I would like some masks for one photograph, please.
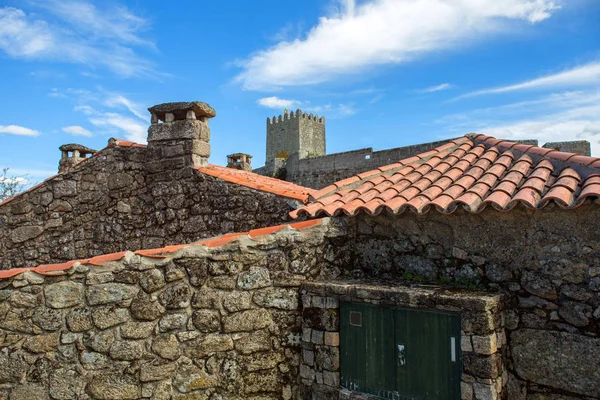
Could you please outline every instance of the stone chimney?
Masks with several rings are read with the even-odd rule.
[[[206,103],[196,101],[192,102],[184,102],[166,103],[154,106],[148,109],[151,114],[151,125],[148,131],[148,169],[153,173],[166,172],[172,170],[179,170],[203,166],[207,164],[210,153],[210,130],[208,124],[208,119],[216,116],[215,110]]]
[[[227,168],[233,168],[248,171],[252,171],[251,162],[252,156],[248,154],[242,153],[235,153],[227,156]]]
[[[59,147],[59,149],[62,153],[61,159],[59,163],[59,173],[63,173],[71,171],[75,166],[84,160],[92,156],[97,151],[79,144],[65,144]]]
[[[574,153],[585,156],[591,156],[591,149],[590,142],[586,141],[568,141],[564,142],[548,142],[543,145],[543,148],[547,148],[570,153]]]

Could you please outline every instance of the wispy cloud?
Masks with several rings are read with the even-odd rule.
[[[40,135],[39,131],[20,126],[16,125],[10,125],[4,126],[0,125],[0,133],[4,133],[13,135],[24,136],[28,136],[35,137]]]
[[[495,94],[534,89],[540,89],[564,87],[573,87],[600,83],[600,61],[596,61],[557,73],[541,77],[511,85],[492,88],[474,91],[457,97],[454,100],[490,94]]]
[[[429,87],[421,90],[419,90],[419,92],[424,93],[429,93],[447,90],[455,87],[455,85],[448,83],[443,83],[438,85]]]
[[[62,128],[62,131],[70,134],[76,136],[80,136],[91,137],[93,136],[92,132],[91,132],[80,126],[68,126]]]
[[[104,67],[117,74],[128,77],[133,76],[156,76],[152,64],[145,58],[139,55],[137,49],[142,48],[154,48],[153,43],[143,38],[140,34],[150,24],[143,18],[135,15],[126,8],[118,5],[112,8],[106,6],[101,9],[86,1],[80,0],[51,0],[35,4],[53,17],[26,12],[22,9],[11,7],[0,8],[0,50],[11,57],[29,60],[48,60]]]
[[[341,75],[361,72],[367,68],[379,65],[407,62],[430,52],[448,49],[483,37],[487,34],[496,34],[504,28],[510,29],[510,24],[498,24],[499,21],[524,21],[533,24],[548,18],[559,8],[559,0],[496,0],[492,2],[477,0],[371,0],[356,4],[354,0],[339,1],[340,7],[330,16],[320,18],[318,23],[301,39],[282,41],[271,47],[257,52],[248,58],[236,63],[243,69],[234,80],[249,90],[261,90],[287,86],[314,84],[330,80]]]
[[[292,108],[300,105],[301,103],[300,101],[288,99],[282,99],[274,96],[272,97],[267,97],[258,99],[257,102],[260,105],[264,107],[275,109]]]
[[[380,94],[372,98],[369,102],[369,104],[374,104],[378,102],[382,99],[383,99],[384,95],[385,94]]]
[[[119,106],[123,106],[129,110],[133,114],[140,119],[145,120],[148,118],[148,112],[143,107],[127,98],[122,95],[116,95],[109,97],[105,102],[106,105],[113,108],[118,108]]]
[[[144,112],[145,107],[124,94],[106,90],[100,87],[94,92],[86,90],[70,88],[63,91],[57,90],[56,93],[66,93],[70,101],[74,103],[73,110],[81,113],[87,117],[87,121],[99,129],[94,130],[94,135],[110,135],[141,143],[146,143],[148,126],[150,122],[149,113]],[[86,136],[93,134],[80,126],[62,128],[68,133]]]
[[[436,122],[445,125],[447,131],[453,134],[470,132],[474,131],[505,139],[537,139],[541,143],[558,141],[579,140],[586,140],[592,142],[592,151],[595,156],[600,156],[600,91],[580,91],[559,93],[532,100],[508,104],[501,106],[474,110],[460,114],[449,115]]]
[[[147,143],[147,136],[148,122],[144,123],[139,119],[112,112],[100,112],[89,119],[90,123],[100,127],[116,128],[120,132],[124,133],[126,139],[132,141],[139,143]]]
[[[356,114],[357,110],[353,103],[345,104],[340,104],[335,105],[329,104],[318,106],[309,106],[305,107],[303,111],[310,112],[318,113],[325,116],[329,118],[336,119],[348,117],[352,115]]]

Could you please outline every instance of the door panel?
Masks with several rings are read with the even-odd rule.
[[[394,361],[394,339],[393,335],[394,319],[394,313],[392,309],[379,307],[367,304],[355,303],[342,303],[340,320],[341,338],[340,354],[342,369],[341,373],[343,386],[349,389],[376,394],[395,390]],[[360,314],[361,321],[360,325],[356,324],[356,313]]]
[[[462,361],[460,349],[460,315],[441,312],[384,307],[363,303],[341,303],[340,308],[340,340],[341,374],[342,386],[349,389],[377,395],[385,399],[392,398],[422,400],[460,400],[460,382],[462,375]]]
[[[460,399],[460,379],[462,372],[462,366],[460,356],[460,349],[456,346],[460,344],[460,316],[438,312],[404,309],[396,309],[396,339],[398,343],[405,343],[406,365],[397,369],[397,391],[401,394],[429,400],[441,400]],[[452,351],[454,349],[454,362]]]

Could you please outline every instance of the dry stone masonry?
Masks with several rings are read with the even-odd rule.
[[[330,263],[324,259],[324,253],[335,251],[329,242],[341,234],[339,226],[326,223],[300,232],[288,227],[273,235],[239,238],[222,247],[188,246],[174,253],[148,258],[127,251],[120,260],[94,265],[77,264],[56,276],[44,276],[28,271],[0,284],[0,399],[20,400],[41,399],[83,399],[114,400],[137,399],[230,399],[275,400],[296,398],[302,332],[299,287],[305,280],[318,278]]]
[[[198,172],[195,167],[204,164],[210,153],[208,119],[216,113],[205,102],[169,103],[150,108],[153,123],[149,129],[149,147],[112,139],[109,146],[29,191],[0,204],[0,269],[34,266],[40,264],[84,258],[113,252],[161,247],[171,244],[189,243],[200,239],[230,232],[239,232],[282,223],[289,220],[288,213],[296,207],[296,203],[288,198],[226,182]],[[79,147],[69,146],[67,151],[86,150]],[[76,158],[68,158],[69,163],[75,162]]]

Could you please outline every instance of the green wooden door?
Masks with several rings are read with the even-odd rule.
[[[453,400],[460,399],[460,383],[462,372],[462,361],[460,351],[460,316],[443,312],[384,307],[362,303],[341,303],[340,348],[342,386],[349,389],[376,395],[386,399],[427,400]]]

